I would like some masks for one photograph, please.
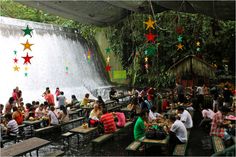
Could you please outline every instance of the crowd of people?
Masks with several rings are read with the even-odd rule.
[[[167,111],[172,110],[173,104],[178,104],[178,107],[175,106],[176,110],[169,115],[169,120],[171,120],[172,124],[169,128],[165,129],[166,133],[169,134],[170,139],[169,144],[169,156],[172,153],[176,144],[183,143],[187,142],[187,133],[193,126],[193,121],[190,112],[193,112],[193,110],[202,111],[202,120],[198,127],[205,127],[207,124],[209,128],[208,132],[210,136],[218,136],[222,138],[226,143],[231,140],[232,135],[228,134],[229,130],[234,129],[235,133],[235,125],[227,123],[228,121],[225,122],[225,116],[230,112],[235,113],[235,103],[233,97],[233,93],[235,97],[235,91],[230,91],[226,85],[222,90],[222,91],[214,89],[208,89],[205,85],[196,87],[195,94],[187,93],[186,95],[185,88],[180,83],[176,83],[176,87],[173,92],[168,93],[162,97],[158,97],[155,89],[151,88],[148,89],[146,88],[141,91],[137,91],[131,102],[128,106],[128,108],[132,109],[134,114],[138,115],[138,118],[134,127],[134,136],[135,140],[139,140],[139,139],[144,137],[146,132],[150,127],[152,122],[165,118]],[[212,101],[208,102],[203,99],[208,97],[210,96]],[[151,90],[151,96],[149,95]],[[183,104],[187,104],[186,106]]]
[[[164,132],[170,136],[169,149],[169,153],[173,152],[173,150],[176,144],[187,142],[188,138],[187,133],[193,126],[193,121],[190,113],[194,110],[198,110],[202,112],[202,120],[198,127],[209,126],[209,135],[219,136],[226,141],[230,139],[231,137],[226,128],[229,128],[229,125],[224,123],[224,117],[229,111],[234,112],[235,110],[235,99],[231,99],[235,96],[235,91],[230,91],[226,85],[222,91],[222,92],[216,87],[209,89],[204,85],[196,87],[194,91],[190,89],[191,93],[186,93],[186,88],[179,83],[176,83],[176,88],[168,93],[159,94],[156,89],[152,87],[146,88],[140,91],[134,89],[131,93],[132,96],[127,107],[131,112],[130,119],[135,122],[133,132],[135,141],[143,138],[153,122],[157,122],[163,119],[169,119],[171,126],[165,126]],[[80,102],[75,95],[71,95],[71,100],[69,103],[64,94],[58,87],[53,95],[48,86],[42,95],[45,100],[42,104],[38,101],[31,101],[33,102],[24,104],[22,96],[22,92],[17,86],[13,91],[12,95],[6,105],[0,104],[0,115],[6,117],[1,119],[1,135],[6,135],[7,138],[14,138],[19,132],[18,125],[22,124],[24,120],[41,119],[47,119],[41,123],[40,126],[56,125],[69,121],[68,108],[73,109],[77,109],[87,107],[92,103],[93,109],[90,111],[83,112],[88,119],[88,123],[89,127],[98,127],[99,134],[116,132],[117,127],[124,127],[126,123],[127,118],[123,112],[111,112],[109,113],[101,96],[96,99],[90,99],[89,93],[86,93],[84,97]],[[116,96],[117,91],[112,87],[109,95],[110,99],[120,103]],[[212,100],[210,104],[205,102],[204,100],[207,96],[211,96]],[[175,112],[167,112],[175,109]],[[230,128],[236,128],[232,124]],[[176,108],[175,104],[179,104]],[[186,106],[183,104],[189,104]]]

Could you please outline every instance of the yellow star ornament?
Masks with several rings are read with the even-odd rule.
[[[180,42],[177,46],[176,44],[177,48],[177,50],[181,50],[179,49],[183,50],[184,44],[183,46]]]
[[[19,72],[20,67],[19,67],[16,65],[13,67],[14,71],[18,71]]]
[[[149,20],[145,22],[143,22],[147,25],[146,30],[148,30],[150,28],[155,29],[153,25],[157,22],[155,21],[153,21],[150,16],[149,19]]]
[[[23,51],[27,49],[29,49],[31,52],[31,48],[30,47],[35,44],[30,44],[28,41],[28,39],[25,44],[23,43],[20,44],[24,45],[24,50]]]
[[[111,62],[110,61],[110,59],[109,55],[106,59],[107,63]]]
[[[196,43],[197,46],[200,46],[200,42],[198,40]]]
[[[25,69],[26,72],[28,69],[27,65],[24,69]]]
[[[148,57],[145,57],[145,62],[148,62]]]

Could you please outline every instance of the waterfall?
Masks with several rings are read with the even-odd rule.
[[[22,90],[22,96],[25,103],[35,100],[44,101],[42,94],[45,90],[46,87],[50,87],[51,92],[54,93],[57,86],[65,93],[66,98],[70,99],[72,94],[76,95],[78,99],[82,99],[85,93],[101,93],[107,100],[107,92],[103,91],[108,88],[109,84],[101,71],[101,67],[98,59],[99,57],[95,48],[90,48],[85,40],[81,36],[77,30],[46,24],[29,21],[15,19],[4,17],[0,17],[0,103],[5,104],[8,100],[8,99],[12,94],[13,89],[17,86]],[[34,30],[31,32],[32,38],[28,35],[24,36],[22,29],[25,29],[27,25]],[[29,55],[34,57],[30,60],[31,64],[24,65],[24,60],[22,57],[26,56],[27,51]],[[35,44],[31,46],[31,51],[27,49],[23,52],[24,46],[20,43],[25,43],[28,38],[29,44]],[[15,65],[13,60],[15,57],[19,60],[16,65],[20,67],[19,72],[12,69]],[[89,48],[91,51],[91,61],[87,59]],[[24,76],[26,72],[28,76]],[[26,66],[29,69],[25,69]]]

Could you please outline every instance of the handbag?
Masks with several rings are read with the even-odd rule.
[[[164,131],[162,127],[152,127],[154,128],[150,128],[150,129],[146,131],[145,135],[147,139],[152,139],[161,140],[165,139],[167,135],[165,131]]]

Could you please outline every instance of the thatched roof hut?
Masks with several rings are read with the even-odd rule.
[[[178,76],[182,76],[188,74],[196,76],[201,76],[209,78],[214,78],[215,76],[214,70],[215,71],[214,67],[209,64],[205,61],[199,58],[194,55],[189,55],[180,60],[169,68],[169,70],[168,70],[170,74]]]

